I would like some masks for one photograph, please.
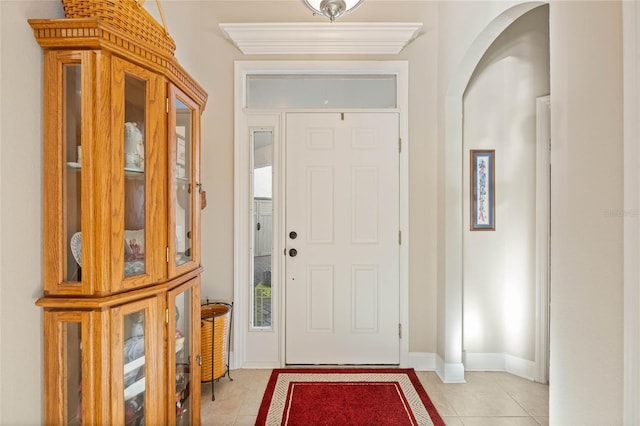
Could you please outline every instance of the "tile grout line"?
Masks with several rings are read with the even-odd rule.
[[[508,391],[503,388],[503,389],[508,396],[526,413],[528,417],[532,419],[536,424],[541,425],[533,415],[513,396],[511,392]]]

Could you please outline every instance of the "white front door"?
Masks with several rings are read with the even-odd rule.
[[[399,364],[399,119],[397,113],[288,113],[286,117],[286,309],[285,360],[287,364]]]

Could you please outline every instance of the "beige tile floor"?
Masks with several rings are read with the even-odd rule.
[[[445,422],[449,426],[527,426],[548,425],[548,386],[532,382],[507,373],[491,372],[465,372],[466,384],[443,384],[434,372],[417,372],[419,379]],[[231,371],[232,382],[226,376],[215,383],[215,401],[211,401],[211,383],[202,383],[202,398],[201,419],[203,425],[254,425],[265,388],[272,370],[253,370],[243,369]]]

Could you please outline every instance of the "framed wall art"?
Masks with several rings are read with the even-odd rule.
[[[470,150],[470,231],[495,231],[495,150]]]

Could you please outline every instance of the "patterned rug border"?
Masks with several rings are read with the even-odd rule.
[[[419,397],[431,420],[435,426],[444,426],[444,422],[432,402],[426,391],[419,380],[413,368],[321,368],[311,367],[309,368],[288,368],[274,369],[271,374],[269,381],[265,390],[256,421],[256,425],[266,425],[276,388],[280,375],[293,374],[345,375],[362,374],[375,374],[406,375],[415,391]]]

